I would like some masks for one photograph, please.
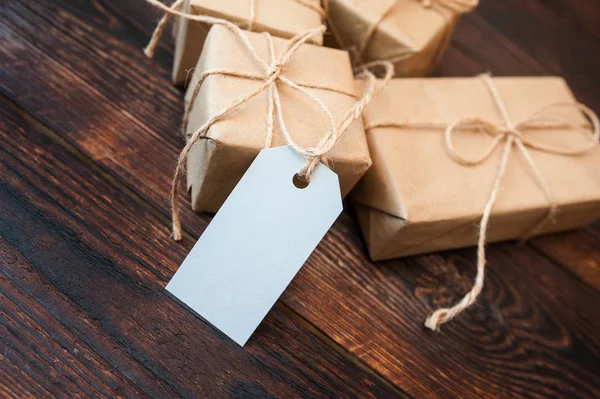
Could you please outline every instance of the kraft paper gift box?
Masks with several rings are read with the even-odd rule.
[[[359,63],[366,63],[374,61],[388,60],[394,63],[396,76],[426,76],[434,69],[448,45],[457,22],[461,13],[468,12],[477,5],[477,0],[328,0],[327,15],[330,29],[341,47],[355,53]]]
[[[304,0],[309,6],[297,0],[186,0],[182,7],[182,11],[187,13],[224,19],[237,24],[244,29],[260,32],[268,32],[275,36],[289,39],[296,35],[317,27],[322,24],[323,15],[320,11],[320,0]],[[172,77],[174,84],[184,84],[190,70],[195,67],[208,33],[210,26],[200,22],[179,18],[176,23],[176,41]],[[251,15],[250,6],[254,6],[254,19],[251,27],[247,26]],[[313,38],[314,43],[321,44],[323,39],[321,35]]]
[[[267,91],[263,92],[235,109],[208,130],[206,140],[202,140],[193,146],[188,157],[187,179],[193,210],[215,212],[228,196],[260,150],[264,148],[267,126]],[[356,102],[356,88],[348,52],[304,43],[292,57],[290,62],[284,69],[283,76],[298,84],[303,84],[306,90],[322,100],[337,122]],[[222,26],[215,25],[210,30],[205,45],[186,95],[187,104],[199,79],[204,72],[219,69],[238,71],[261,76],[266,74],[257,64],[239,38]],[[208,120],[237,99],[245,96],[262,85],[264,81],[231,76],[209,75],[202,83],[191,111],[186,133],[188,137]],[[316,145],[329,129],[327,117],[317,105],[305,95],[282,84],[278,84],[285,124],[295,142],[308,148]],[[346,195],[371,165],[363,124],[359,119],[354,121],[328,155],[330,166],[339,176],[342,195]],[[262,34],[244,32],[262,59],[269,60],[269,52],[266,38]],[[271,148],[287,144],[276,123]],[[273,38],[275,53],[282,54],[289,40]],[[330,91],[319,87],[329,87]]]
[[[504,125],[499,109],[483,79],[477,78],[416,79],[394,79],[366,110],[364,117],[373,165],[352,193],[352,201],[372,259],[379,260],[476,245],[479,232],[479,223],[497,172],[502,151],[500,144],[482,164],[470,166],[459,164],[450,156],[445,144],[444,127],[460,118],[478,118],[500,126]],[[554,220],[543,224],[539,233],[571,229],[583,226],[600,217],[600,146],[596,145],[589,151],[579,156],[567,156],[529,149],[532,160],[542,176],[557,208]],[[500,183],[497,200],[492,210],[487,233],[487,242],[521,238],[548,213],[549,202],[532,169],[518,149],[512,147],[506,171]],[[575,99],[563,79],[555,77],[492,78],[512,121],[523,121],[545,105],[560,102],[574,103]],[[562,149],[576,149],[591,141],[580,131],[567,128],[524,129],[520,133],[528,139]],[[483,155],[493,139],[482,131],[464,129],[453,134],[454,146],[472,159]],[[543,113],[590,129],[587,119],[573,107],[561,107]],[[383,123],[393,127],[369,128]]]

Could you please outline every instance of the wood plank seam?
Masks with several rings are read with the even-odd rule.
[[[166,57],[157,54],[156,60],[152,61],[156,66],[164,70],[148,69],[158,78],[163,78],[165,73],[170,73],[170,68],[163,67],[163,63],[167,62]],[[34,14],[44,19],[56,28],[66,33],[69,32],[64,31],[64,27],[55,23],[57,22],[45,14],[41,14],[34,9],[27,1],[19,1],[22,5]],[[138,32],[141,37],[148,36],[148,41],[151,35],[149,35],[127,19],[120,19],[124,24],[130,28]],[[163,42],[160,46],[166,55],[172,56],[173,52],[172,50],[168,51],[169,47]],[[106,30],[103,26],[100,26],[106,33],[112,36],[115,40],[120,41],[120,38],[114,36],[110,30]],[[95,8],[100,11],[102,7],[100,5],[97,1],[94,1]],[[146,44],[140,45],[140,54],[142,54],[143,47]],[[89,47],[89,43],[85,42],[80,43]],[[91,21],[85,21],[91,23],[94,25],[99,26]],[[93,52],[96,49],[90,48]],[[158,60],[161,63],[157,63]]]
[[[130,358],[144,368],[158,379],[170,385],[170,381],[166,380],[159,375],[146,364],[135,357]],[[68,294],[60,290],[58,290],[61,294],[65,296],[71,303],[82,311],[85,311],[77,303],[77,301]],[[119,371],[115,370],[117,372],[136,386],[140,389],[143,389],[137,385],[137,384]],[[90,349],[100,358],[106,361],[110,364],[104,357],[90,346]],[[18,281],[9,276],[10,280],[17,284],[21,289],[25,290],[26,289],[19,284],[18,285]],[[12,195],[16,198],[20,198],[19,197],[18,193],[12,191]],[[50,309],[45,308],[44,305],[37,301],[46,311],[50,312]],[[181,394],[183,391],[176,389],[173,392]],[[52,221],[45,220],[45,222],[52,223]],[[62,322],[61,325],[65,325]],[[169,297],[172,301],[174,300]],[[174,388],[179,388],[177,387],[171,387]],[[59,320],[56,321],[60,322]]]
[[[364,251],[360,249],[362,246],[361,244],[357,243],[356,237],[357,233],[354,228],[350,228],[350,233],[352,237],[352,241],[354,242],[354,245],[350,246],[355,249],[352,252],[355,256],[357,253],[360,258],[364,258]],[[327,250],[325,254],[323,254],[324,251],[319,251],[317,258],[312,264],[313,265],[317,263],[321,263],[321,260],[330,260],[335,258],[332,255],[336,256],[340,252],[334,253],[329,253]],[[311,320],[321,327],[325,328],[325,331],[329,331],[329,332],[333,337],[334,335],[339,332],[336,330],[331,330],[327,324],[327,323],[324,324],[319,322],[318,319],[313,318],[310,316],[308,316],[310,320]],[[414,263],[414,264],[418,266],[422,261],[423,260],[407,261],[403,261],[396,262],[390,264],[395,265],[402,267],[405,266],[409,266]],[[348,227],[352,227],[352,222],[349,222],[348,218],[344,216],[343,221],[343,223],[338,224],[338,228],[341,227],[347,229]],[[310,313],[309,309],[304,309],[302,305],[298,306],[296,304],[296,310],[302,314],[305,315]],[[357,267],[361,267],[367,266],[365,267],[369,268],[372,266],[367,262],[363,262],[363,259],[360,259],[359,264],[357,264]],[[138,192],[145,192],[141,189],[137,186],[133,184],[129,180],[125,179],[128,183],[129,186],[136,187],[138,190]],[[157,204],[156,200],[154,198],[150,198],[150,202],[156,206],[160,209],[160,204]],[[471,271],[471,266],[467,267],[469,268],[464,268],[463,272],[467,277],[469,274],[470,269]],[[63,136],[65,136],[65,135],[61,129],[61,127],[55,127],[56,132],[57,132]],[[388,354],[395,354],[397,351],[389,347],[387,348]],[[510,61],[516,65],[520,64],[521,62],[513,58],[512,58],[508,61]],[[360,281],[359,279],[358,284],[364,284],[368,286],[369,282],[369,280],[364,280]],[[490,56],[484,53],[483,56],[484,62],[486,59],[489,64]],[[111,170],[113,174],[119,175],[119,171],[118,170],[116,171],[107,166],[106,169]],[[409,323],[415,320],[417,320],[416,318],[413,320],[411,315],[411,320],[407,321],[407,324],[408,325],[404,325],[400,328],[406,327],[411,328],[408,324]],[[43,115],[45,119],[48,116],[46,115],[42,112],[36,111],[38,112],[34,112],[34,114]],[[498,68],[502,69],[506,69],[505,64],[499,63]],[[86,15],[90,12],[89,11],[85,11],[84,15],[81,17],[85,17],[86,21],[90,15]],[[56,126],[56,123],[50,119],[49,120],[49,124],[50,122],[51,126]],[[515,38],[513,34],[512,39],[511,39],[513,43],[519,43],[519,41],[518,40],[514,40]],[[470,45],[473,44],[469,41],[464,41],[464,43],[466,43]],[[351,345],[350,350],[351,352],[355,352],[355,351]],[[30,106],[26,99],[24,99],[23,102],[28,104],[28,106]],[[192,231],[195,231],[195,234],[198,234],[198,230],[197,228]],[[294,296],[298,296],[298,294],[294,295],[291,295],[291,299],[293,300]],[[398,338],[403,336],[405,334],[401,334],[396,336]],[[336,263],[335,262],[330,265],[331,266],[335,268],[336,267],[334,263]],[[410,284],[411,279],[409,277],[407,283],[408,284]],[[411,300],[406,297],[405,296],[404,301],[406,301]],[[536,262],[535,257],[530,258],[535,262]],[[35,106],[34,108],[35,102],[33,106],[32,104],[32,109],[36,109]],[[396,328],[399,326],[393,325],[392,328]],[[474,48],[480,48],[477,46],[470,46]],[[512,248],[509,250],[511,251],[507,250],[506,252],[512,252]],[[410,303],[405,303],[407,304],[401,306],[408,306],[409,304]],[[498,254],[502,251],[494,251]],[[526,262],[524,262],[524,265],[530,265]],[[482,307],[486,305],[484,300]],[[464,62],[465,64],[469,64],[471,62]],[[78,144],[80,143],[76,142],[73,144],[80,145]],[[517,67],[517,72],[520,73],[519,70]],[[333,237],[331,237],[328,241],[333,239]],[[390,278],[393,278],[393,275],[390,275]],[[508,70],[511,71],[510,67],[508,67]],[[466,59],[462,61],[470,61]],[[451,69],[449,73],[453,73]],[[13,91],[13,93],[18,93],[18,90],[17,92]],[[52,104],[51,100],[48,104]],[[354,270],[354,266],[350,268]],[[453,337],[459,339],[461,338],[459,337]],[[126,38],[122,39],[127,41],[127,39]],[[506,53],[506,50],[501,52]],[[323,250],[327,249],[323,247],[322,247]],[[539,260],[543,259],[540,256]],[[96,21],[96,19],[92,18],[94,21]],[[78,72],[81,74],[82,70]],[[330,255],[328,256],[321,256],[323,255]],[[532,273],[534,269],[535,270],[536,269],[532,268]],[[445,349],[442,347],[440,347],[440,349]],[[128,54],[131,51],[127,51]],[[494,59],[493,55],[491,58]],[[450,330],[448,333],[451,334]],[[29,35],[31,36],[29,37],[33,36],[35,35]],[[510,62],[507,64],[510,65]],[[490,64],[493,65],[497,65],[495,64]],[[151,126],[153,125],[149,125],[147,126]],[[104,164],[102,167],[104,168]],[[147,198],[149,197],[145,197],[143,198]],[[408,265],[405,263],[409,263]],[[309,265],[310,269],[311,265]],[[349,314],[349,318],[351,318],[350,316]],[[81,14],[80,12],[78,15]],[[477,42],[474,43],[477,44]],[[527,70],[526,73],[528,73]],[[67,140],[69,140],[68,137]],[[358,249],[358,251],[355,250]],[[403,319],[406,320],[406,318]],[[448,347],[445,348],[448,349]],[[126,53],[125,56],[127,55]],[[349,225],[347,224],[350,223]],[[574,240],[569,240],[572,241]],[[568,257],[567,260],[568,262]],[[395,377],[390,377],[393,378]]]
[[[569,267],[559,260],[548,254],[547,252],[535,245],[536,244],[531,242],[526,244],[530,248],[537,253],[542,257],[562,270],[566,274],[570,276],[574,279],[581,282],[586,289],[590,291],[590,295],[593,295],[597,297],[600,304],[600,292],[597,288],[590,285]]]
[[[47,51],[34,41],[28,40],[28,44],[34,46],[36,50],[45,55],[48,59],[57,64],[64,70],[70,74],[74,79],[85,83],[90,90],[96,95],[104,100],[105,105],[122,114],[160,143],[164,143],[168,147],[174,150],[174,160],[180,149],[178,145],[183,143],[176,134],[179,130],[180,126],[174,126],[172,131],[166,134],[172,134],[177,140],[165,138],[164,132],[157,132],[149,127],[135,115],[116,106],[106,94],[100,91],[90,82],[86,80],[86,76],[81,74],[65,65],[55,58],[55,54]],[[19,2],[23,7],[28,10],[34,15],[44,20],[51,26],[55,28],[63,34],[73,39],[69,31],[52,19],[32,8],[30,4],[26,2]],[[155,68],[146,68],[144,72],[149,72],[158,80],[164,80],[164,74],[159,71]],[[77,42],[91,52],[95,52],[95,48],[85,41],[79,41]],[[173,89],[167,93],[172,95],[172,90],[180,94],[178,89],[169,84],[168,87]],[[121,40],[117,37],[112,36],[111,32],[106,32],[106,34],[113,37],[117,41]],[[148,63],[154,66],[157,65],[148,60]],[[184,95],[178,95],[177,98],[182,99]]]
[[[144,207],[168,226],[170,225],[170,219],[159,210],[121,182],[120,180],[105,170],[86,155],[52,131],[52,129],[29,113],[25,108],[21,107],[17,100],[11,98],[2,90],[0,90],[0,96],[2,101],[8,104],[11,109],[19,114],[27,121],[40,128],[44,135],[64,148],[72,155],[101,176],[105,180],[110,184],[122,192],[138,204]],[[406,397],[410,397],[377,371],[371,368],[358,358],[335,342],[334,340],[282,301],[280,299],[280,304],[290,316],[301,322],[304,325],[310,328],[311,333],[333,350],[376,378],[390,388],[397,392],[399,396]],[[192,235],[184,230],[183,235],[189,242],[193,242],[197,239]],[[173,302],[179,305],[179,302],[167,295]],[[166,276],[155,274],[162,279],[166,279]],[[207,322],[197,316],[203,323]],[[173,245],[179,245],[174,242]]]

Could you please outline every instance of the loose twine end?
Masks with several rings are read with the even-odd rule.
[[[231,111],[252,99],[262,92],[267,90],[268,98],[267,131],[265,145],[270,145],[273,128],[276,122],[287,143],[299,154],[308,158],[307,162],[300,172],[300,176],[309,181],[312,173],[320,161],[337,142],[353,121],[359,117],[376,92],[380,91],[394,73],[390,63],[391,72],[386,73],[386,80],[379,85],[370,82],[362,96],[337,125],[331,112],[321,100],[308,90],[312,85],[305,87],[286,78],[282,73],[292,57],[300,47],[314,36],[322,33],[327,29],[324,25],[307,31],[292,38],[278,60],[275,56],[274,46],[270,34],[264,33],[268,45],[270,61],[266,61],[260,56],[241,29],[236,25],[221,19],[187,14],[174,10],[180,2],[175,2],[170,8],[155,0],[146,0],[168,13],[192,20],[221,25],[230,30],[246,48],[249,54],[265,71],[265,75],[258,75],[229,70],[220,70],[206,71],[197,82],[190,103],[185,112],[182,130],[187,132],[189,114],[202,81],[207,76],[215,74],[262,81],[261,85],[250,93],[237,99],[207,121],[190,135],[179,157],[171,189],[172,224],[174,240],[180,240],[182,235],[181,224],[179,216],[178,191],[179,184],[183,176],[188,155],[193,145],[205,136],[212,125],[227,116]],[[285,85],[306,95],[321,109],[329,122],[329,131],[314,148],[308,149],[296,144],[285,126],[278,88],[278,84]],[[319,88],[355,97],[355,93],[328,86],[319,86]],[[146,53],[151,54],[156,45],[154,36],[146,49]],[[158,27],[155,32],[156,37],[160,36],[162,28]]]
[[[157,44],[166,24],[168,14],[164,14],[166,15],[162,17],[154,31],[150,40],[146,47],[143,49],[143,53],[149,58],[153,58]]]
[[[160,20],[155,29],[147,46],[144,48],[143,53],[149,58],[153,58],[158,41],[164,30],[169,14],[165,14]]]
[[[488,159],[500,143],[504,142],[502,153],[491,192],[483,212],[479,228],[479,235],[477,247],[477,273],[473,287],[458,303],[451,307],[438,309],[426,319],[425,326],[434,331],[439,330],[440,325],[449,321],[473,304],[482,291],[486,264],[485,248],[489,219],[500,188],[500,183],[507,167],[510,154],[513,148],[518,149],[529,166],[538,184],[542,190],[548,202],[548,210],[542,219],[531,228],[528,233],[524,235],[524,241],[539,233],[548,221],[553,221],[557,211],[557,205],[540,171],[536,165],[527,148],[560,155],[580,155],[592,149],[597,143],[600,133],[600,122],[595,114],[586,107],[578,103],[568,104],[569,107],[580,110],[592,123],[590,135],[592,139],[589,144],[576,150],[566,150],[538,143],[524,137],[522,130],[531,127],[532,123],[542,119],[536,116],[541,110],[529,119],[515,124],[510,118],[505,104],[489,74],[485,74],[480,76],[489,90],[496,105],[504,121],[504,126],[495,126],[488,122],[471,119],[462,119],[454,122],[446,127],[445,138],[446,148],[452,158],[463,165],[472,166],[478,165]],[[475,159],[470,159],[458,153],[452,138],[455,130],[474,125],[481,131],[486,131],[496,136],[487,150],[479,157]],[[568,127],[577,128],[573,123],[567,123],[559,118],[554,118],[554,126],[562,128]],[[557,103],[547,106],[546,108],[565,106],[565,104]],[[551,119],[545,118],[546,123]]]
[[[172,228],[172,236],[173,240],[178,241],[180,241],[182,238],[182,234],[180,226],[174,222],[173,221]]]
[[[426,327],[433,331],[439,332],[439,329],[440,325],[444,323],[446,321],[441,321],[446,318],[447,313],[446,309],[439,309],[429,316],[427,318],[425,322],[425,327]]]
[[[154,56],[155,50],[159,40],[163,33],[167,23],[170,13],[166,12],[161,18],[158,23],[154,31],[148,44],[143,51],[148,58],[152,58]],[[183,4],[184,0],[177,0],[167,9],[170,11],[174,11],[179,9],[182,4]],[[150,0],[149,3],[156,6],[157,1]],[[159,4],[163,7],[165,5]]]
[[[149,58],[153,58],[155,50],[155,46],[150,46],[150,44],[143,49],[143,53]]]

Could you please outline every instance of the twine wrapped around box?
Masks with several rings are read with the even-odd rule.
[[[187,157],[192,147],[205,136],[211,126],[220,120],[225,119],[230,112],[266,90],[268,97],[268,104],[266,117],[267,123],[265,147],[270,146],[276,122],[287,143],[298,153],[308,159],[297,175],[308,182],[314,169],[319,162],[324,161],[326,156],[335,145],[353,121],[360,117],[364,109],[371,101],[374,95],[380,91],[391,78],[394,68],[388,63],[381,64],[386,70],[385,77],[379,82],[374,75],[366,69],[361,70],[359,75],[368,81],[362,95],[346,113],[341,120],[336,122],[332,114],[324,103],[317,97],[305,89],[311,85],[294,82],[285,77],[282,73],[298,49],[313,36],[324,32],[325,26],[310,30],[294,37],[288,43],[287,47],[277,60],[271,36],[267,33],[262,33],[269,44],[270,59],[266,61],[261,58],[242,30],[234,24],[225,20],[204,16],[182,13],[173,6],[169,7],[155,0],[145,0],[151,4],[160,8],[167,13],[191,20],[224,26],[238,38],[252,58],[264,71],[264,75],[247,74],[239,71],[223,69],[208,71],[199,79],[184,118],[184,126],[188,121],[188,117],[199,88],[203,80],[209,75],[223,75],[255,80],[263,83],[253,91],[235,100],[207,121],[190,135],[185,146],[179,156],[171,191],[173,234],[175,240],[181,240],[181,229],[179,215],[178,188],[185,169]],[[297,144],[287,129],[284,121],[278,86],[279,84],[293,89],[305,95],[318,106],[329,122],[329,131],[313,148],[306,148]],[[337,89],[325,86],[318,86],[324,90],[335,90]]]
[[[536,234],[548,221],[552,220],[556,212],[556,204],[543,176],[530,154],[528,148],[551,154],[566,156],[576,156],[589,152],[597,146],[600,135],[600,123],[596,114],[586,106],[580,103],[561,102],[548,104],[530,117],[515,123],[509,116],[506,105],[501,97],[495,84],[487,73],[480,77],[485,83],[502,118],[504,124],[500,125],[477,118],[461,118],[447,125],[433,123],[385,121],[376,121],[367,124],[366,129],[383,128],[389,127],[415,129],[441,129],[445,131],[444,142],[447,153],[455,161],[462,165],[477,166],[488,160],[498,147],[502,144],[502,151],[491,191],[482,213],[477,244],[477,273],[473,288],[454,306],[437,310],[427,318],[425,326],[436,331],[440,325],[451,320],[458,314],[473,304],[483,288],[486,261],[485,248],[489,219],[500,189],[501,182],[506,170],[513,146],[519,150],[533,174],[548,203],[548,211],[541,220],[533,226],[522,239],[526,239]],[[588,132],[587,143],[579,148],[567,149],[540,141],[527,138],[527,132],[536,129],[564,129]],[[474,130],[491,135],[493,139],[490,145],[480,156],[472,158],[462,153],[455,144],[455,135],[463,129]],[[549,112],[558,108],[572,108],[584,114],[591,123],[591,127],[578,125],[558,116],[543,116]]]
[[[299,34],[322,25],[325,15],[318,0],[177,0],[170,8],[189,14],[200,15],[222,19],[229,21],[248,31],[269,32],[274,36],[289,39]],[[175,84],[186,85],[189,73],[195,66],[203,48],[210,27],[208,23],[186,19],[178,19],[174,27],[175,46],[174,51],[172,73],[172,79]],[[147,49],[148,55],[153,52],[158,39],[165,27],[169,15],[167,12],[161,19]],[[309,39],[311,43],[321,45],[323,40],[323,35],[319,33]]]
[[[478,0],[420,0],[420,1],[424,8],[432,9],[438,12],[442,10],[449,10],[455,14],[461,14],[469,12],[478,5]],[[358,56],[361,61],[364,56],[364,53],[366,49],[380,25],[389,15],[394,8],[398,5],[399,0],[393,0],[389,6],[381,15],[377,21],[370,27],[358,49]],[[395,62],[402,60],[410,56],[415,54],[414,51],[410,51],[396,58],[387,59],[386,61]],[[442,42],[446,42],[451,34],[451,30],[447,29]],[[446,14],[440,14],[445,17]]]
[[[167,10],[160,19],[144,52],[149,57],[153,57],[157,43],[163,33],[169,18],[173,14]],[[240,26],[247,30],[253,31],[255,27],[256,15],[257,0],[248,0],[248,17],[244,24]],[[323,8],[306,0],[290,0],[314,11],[320,16],[322,20],[325,18],[325,12]],[[186,0],[175,0],[169,8],[172,11],[181,11],[182,6]],[[162,8],[159,1],[149,0],[148,3]]]
[[[388,61],[395,64],[397,76],[424,76],[434,67],[449,44],[456,21],[460,15],[467,13],[477,7],[479,0],[377,0],[365,1],[329,0],[324,4],[330,27],[339,44],[355,55],[355,62],[360,65],[375,61]],[[381,44],[373,42],[379,31]],[[405,18],[397,23],[394,18]],[[410,32],[415,30],[415,36]]]

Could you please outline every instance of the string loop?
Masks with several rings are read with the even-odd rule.
[[[174,15],[182,17],[193,21],[204,22],[208,24],[218,24],[219,18],[215,18],[203,16],[197,16],[201,18],[192,18],[196,15],[182,12],[181,8],[185,0],[175,0],[171,6],[169,7],[157,0],[146,0],[146,2],[156,7],[161,8],[164,12],[155,29],[147,46],[145,47],[144,52],[148,57],[153,57],[157,44],[165,29],[169,16]],[[256,19],[256,0],[248,0],[248,18],[245,24],[245,28],[250,31],[254,31]],[[308,0],[292,0],[295,2],[318,13],[322,23],[326,16],[324,9],[320,5]]]
[[[581,111],[588,117],[592,124],[592,129],[588,131],[590,141],[584,147],[574,150],[567,150],[547,144],[534,142],[525,138],[522,130],[542,120],[554,123],[554,127],[580,129],[581,127],[557,117],[546,117],[542,119],[539,115],[543,112],[553,108],[566,106],[566,103],[557,103],[544,107],[530,118],[518,123],[514,123],[509,116],[506,105],[500,95],[494,82],[488,74],[483,74],[482,78],[490,92],[499,111],[504,121],[504,126],[495,126],[489,122],[469,120],[477,123],[480,131],[490,132],[494,137],[492,143],[478,159],[468,159],[457,150],[453,142],[453,134],[461,125],[462,121],[455,122],[448,126],[445,133],[446,148],[451,157],[459,163],[470,166],[477,165],[488,159],[501,142],[505,142],[490,196],[485,206],[480,225],[477,254],[477,272],[473,288],[464,296],[460,302],[451,307],[438,309],[426,319],[425,326],[433,330],[438,330],[439,326],[451,320],[457,315],[473,304],[483,288],[486,261],[485,250],[486,236],[490,216],[500,188],[502,178],[506,170],[512,148],[516,147],[523,156],[527,164],[532,171],[549,204],[548,210],[544,218],[534,225],[524,238],[530,237],[539,231],[541,227],[554,217],[557,207],[545,180],[530,154],[528,147],[544,152],[548,152],[559,155],[580,155],[590,150],[597,145],[600,134],[600,124],[596,115],[587,107],[578,103],[568,105]]]
[[[354,98],[354,93],[347,93],[332,87],[312,85],[305,87],[285,77],[282,73],[300,47],[316,35],[324,33],[326,27],[323,25],[297,35],[289,40],[284,52],[277,59],[271,35],[265,32],[263,36],[267,42],[269,51],[269,60],[265,61],[256,51],[243,31],[236,25],[224,20],[208,17],[183,13],[177,10],[173,6],[169,7],[155,0],[146,0],[168,13],[192,20],[222,25],[234,33],[264,72],[264,76],[227,69],[208,71],[202,74],[192,91],[192,96],[184,114],[183,129],[187,131],[189,116],[199,93],[201,84],[208,76],[221,75],[257,80],[262,83],[255,90],[237,99],[209,119],[190,135],[185,146],[179,156],[171,189],[173,236],[175,240],[181,240],[181,226],[179,216],[178,189],[185,170],[188,155],[193,145],[205,136],[212,125],[223,119],[233,110],[254,98],[265,90],[267,94],[267,105],[265,146],[270,146],[272,140],[275,124],[277,124],[288,145],[301,155],[308,159],[297,175],[308,182],[315,167],[335,145],[354,120],[358,119],[367,105],[376,93],[383,89],[393,74],[393,66],[387,62],[381,64],[386,70],[385,78],[378,82],[372,73],[365,68],[359,75],[367,79],[364,94],[337,123],[325,103],[306,88],[317,88],[350,95]],[[287,129],[283,116],[278,83],[303,93],[321,110],[328,122],[328,131],[314,148],[305,148],[296,143]]]
[[[429,316],[425,323],[425,327],[435,330],[473,304],[483,288],[486,261],[485,246],[489,221],[513,148],[517,149],[532,172],[537,183],[547,200],[548,209],[545,215],[523,236],[524,240],[538,233],[547,222],[553,220],[557,210],[557,206],[545,180],[530,153],[531,149],[542,152],[564,156],[576,156],[584,154],[597,146],[600,138],[600,122],[598,116],[589,108],[581,103],[559,102],[548,104],[523,121],[515,122],[509,116],[506,105],[492,79],[487,73],[480,76],[490,93],[503,121],[502,125],[477,118],[461,118],[448,124],[436,123],[382,121],[369,124],[366,129],[385,127],[427,129],[444,129],[444,145],[449,156],[455,161],[463,165],[473,167],[481,164],[490,158],[501,145],[502,150],[491,191],[484,208],[479,226],[477,249],[477,272],[473,287],[458,303],[451,307],[438,309]],[[584,144],[574,149],[570,149],[530,138],[526,133],[537,129],[558,129],[581,133],[584,137]],[[478,132],[492,137],[490,144],[478,155],[474,157],[460,149],[455,142],[457,135],[467,130]],[[559,109],[568,109],[580,111],[590,123],[583,125],[572,122],[553,114]]]

